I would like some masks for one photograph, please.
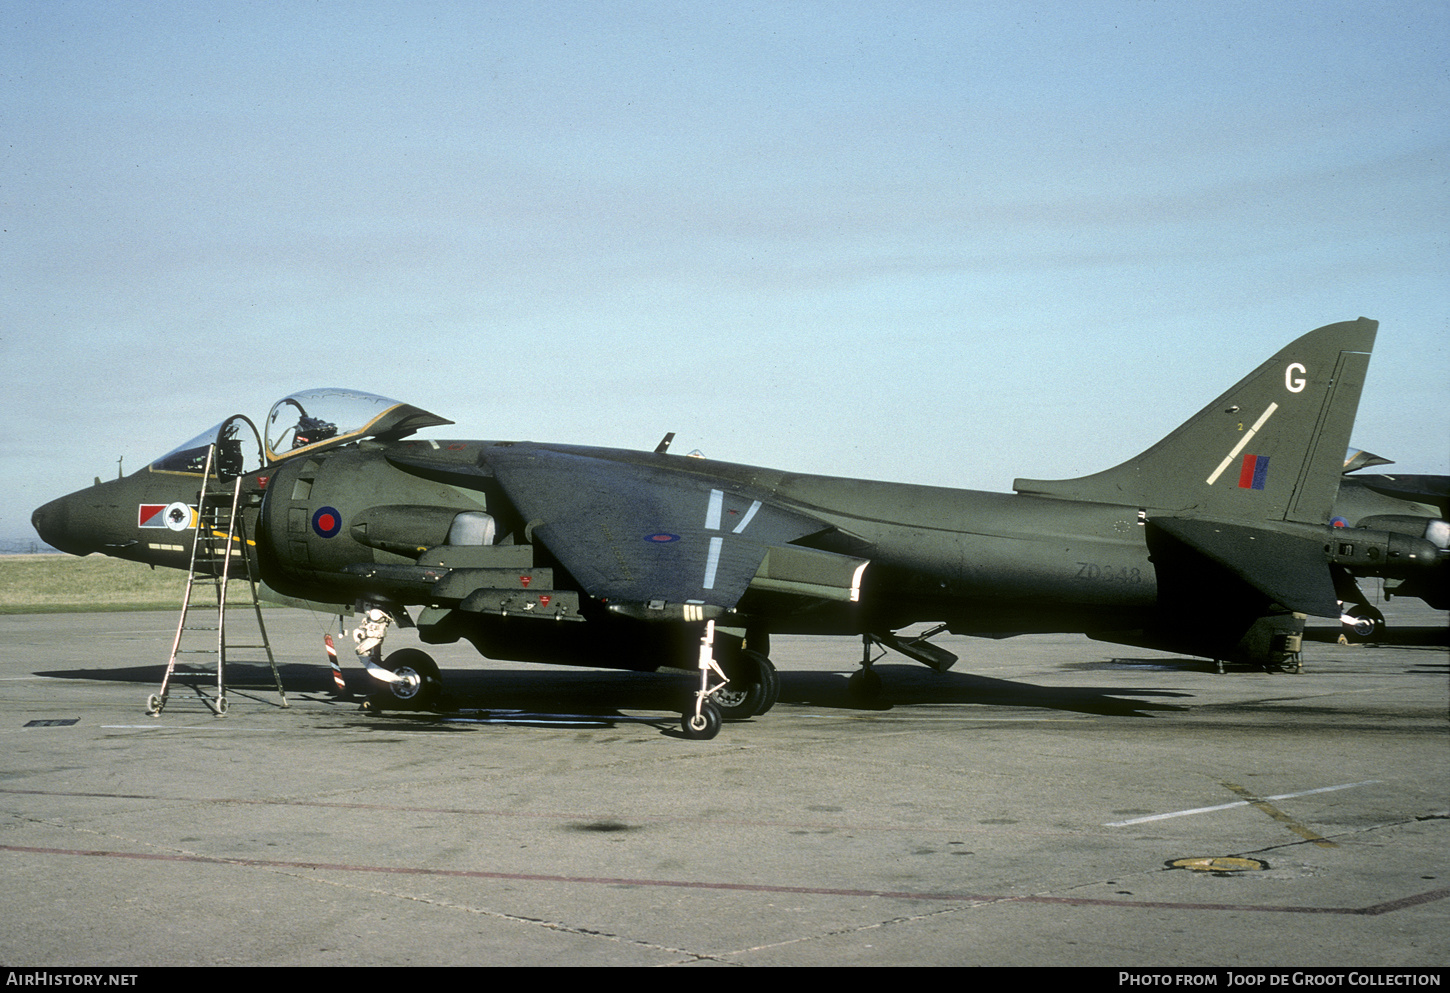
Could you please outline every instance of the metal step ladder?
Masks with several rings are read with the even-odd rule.
[[[194,536],[187,583],[172,649],[160,691],[148,697],[146,714],[157,717],[166,706],[173,679],[215,680],[215,696],[209,696],[198,683],[191,684],[197,695],[218,718],[227,714],[226,671],[232,650],[264,650],[283,708],[289,707],[270,645],[257,595],[257,578],[253,575],[244,514],[241,507],[242,476],[236,476],[229,484],[212,476],[218,446],[214,443],[209,447],[193,523]],[[227,626],[228,590],[235,562],[241,564],[260,641],[256,643],[231,642]],[[215,622],[211,624],[209,598],[203,596],[203,603],[193,602],[205,586],[211,585],[216,598]],[[181,656],[196,656],[198,664],[180,666]],[[183,647],[201,643],[207,647]]]

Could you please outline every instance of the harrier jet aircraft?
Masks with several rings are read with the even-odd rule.
[[[1380,474],[1351,475],[1361,469],[1392,463],[1387,459],[1361,451],[1349,455],[1330,522],[1333,527],[1392,531],[1428,539],[1442,550],[1450,543],[1450,477],[1434,475]],[[1404,596],[1420,598],[1437,610],[1450,609],[1450,578],[1446,569],[1381,572],[1371,563],[1364,563],[1349,572],[1358,577],[1383,576],[1385,597]],[[1352,642],[1376,639],[1384,631],[1384,617],[1375,606],[1356,598],[1358,587],[1341,582],[1337,586],[1344,601],[1345,635]]]
[[[682,716],[686,736],[711,738],[722,720],[761,715],[775,702],[780,683],[768,656],[771,633],[824,633],[862,637],[866,651],[852,684],[865,693],[879,686],[870,647],[881,644],[940,670],[956,656],[903,628],[925,622],[952,633],[997,637],[1030,632],[1078,632],[1104,641],[1271,667],[1297,663],[1305,615],[1341,617],[1342,603],[1364,604],[1354,577],[1389,575],[1418,588],[1446,588],[1446,521],[1372,514],[1363,527],[1330,527],[1344,459],[1378,324],[1363,318],[1320,328],[1294,341],[1143,454],[1097,474],[1066,480],[1017,479],[1011,495],[808,475],[672,454],[665,439],[653,453],[518,441],[417,440],[415,431],[452,422],[405,403],[346,390],[315,390],[291,395],[274,405],[261,432],[240,414],[129,476],[89,487],[38,508],[32,520],[41,537],[57,548],[187,569],[198,523],[194,509],[205,488],[239,483],[251,557],[267,586],[289,598],[351,606],[365,615],[359,658],[401,700],[426,701],[438,692],[438,668],[424,652],[407,648],[383,659],[376,647],[391,622],[413,624],[425,644],[469,641],[488,658],[651,671],[663,666],[701,671],[700,688]]]

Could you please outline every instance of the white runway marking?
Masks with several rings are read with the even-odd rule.
[[[1116,822],[1109,822],[1103,826],[1119,827],[1216,811],[1250,805],[1246,799],[1218,805],[1147,816]],[[1266,797],[1262,799],[1273,801],[1369,785],[1380,781],[1365,781],[1356,783],[1344,784]]]

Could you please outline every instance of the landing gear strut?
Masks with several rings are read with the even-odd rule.
[[[700,677],[700,687],[694,694],[693,706],[683,712],[681,720],[682,731],[685,737],[694,740],[710,740],[718,734],[722,721],[721,709],[714,699],[730,681],[713,657],[714,621],[709,619],[705,624],[700,643],[698,662]],[[709,685],[712,673],[721,680],[713,686]]]
[[[863,650],[861,664],[862,668],[848,678],[848,692],[855,699],[863,703],[874,703],[882,697],[882,679],[872,668],[874,662],[885,656],[885,652],[872,657],[873,638],[868,634],[863,634]]]

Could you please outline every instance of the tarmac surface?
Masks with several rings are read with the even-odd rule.
[[[370,713],[334,694],[321,636],[337,619],[279,608],[266,613],[291,707],[282,710],[265,667],[233,665],[228,717],[217,718],[183,685],[157,718],[144,714],[172,645],[173,613],[0,615],[0,961],[9,966],[305,965],[734,965],[1443,966],[1450,962],[1450,685],[1445,614],[1398,600],[1385,605],[1391,637],[1374,647],[1306,641],[1303,674],[1270,674],[1057,635],[1005,640],[937,639],[962,659],[944,675],[892,654],[878,663],[886,696],[873,708],[853,703],[845,687],[861,651],[852,639],[775,638],[783,692],[774,710],[701,743],[680,737],[677,717],[692,682],[687,674],[632,674],[487,662],[462,645],[430,648],[443,670],[449,714]],[[342,644],[349,690],[365,694],[370,681]],[[388,650],[417,646],[410,630],[391,634]]]

